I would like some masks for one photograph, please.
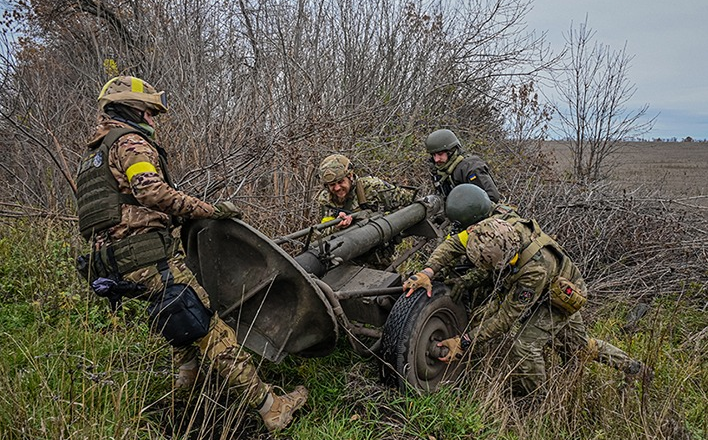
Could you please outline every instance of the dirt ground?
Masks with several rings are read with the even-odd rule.
[[[640,188],[645,188],[665,194],[662,198],[673,200],[689,205],[694,205],[706,210],[708,216],[708,143],[688,142],[635,142],[622,148],[608,160],[608,178],[628,191]],[[560,166],[570,161],[570,153],[566,144],[559,141],[546,142],[545,148],[554,154]]]

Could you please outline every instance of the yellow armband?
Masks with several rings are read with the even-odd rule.
[[[149,172],[154,173],[158,173],[154,165],[148,162],[139,162],[130,166],[126,171],[126,175],[129,183],[130,183],[135,175]]]
[[[463,246],[466,248],[469,237],[467,230],[460,232],[457,236]]]

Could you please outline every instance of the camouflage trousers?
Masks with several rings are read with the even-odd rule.
[[[589,337],[580,312],[568,316],[548,305],[542,305],[530,318],[527,322],[514,329],[517,333],[510,352],[510,359],[513,370],[511,374],[512,388],[516,394],[523,395],[544,391],[547,378],[546,367],[543,355],[544,347],[549,345],[565,359],[576,356],[585,361],[597,361],[626,372],[633,360],[626,352],[605,341]]]
[[[199,354],[203,355],[226,381],[231,389],[239,393],[245,397],[250,405],[255,407],[264,401],[270,387],[260,380],[250,355],[237,342],[235,331],[229,326],[215,313],[211,319],[209,332],[204,336],[187,347],[174,347],[174,357],[176,365],[183,365],[197,358]],[[202,303],[209,309],[210,305],[208,294],[198,283],[194,275],[185,264],[181,254],[177,254],[168,261],[168,265],[174,279],[174,283],[187,285],[194,289]],[[145,285],[147,289],[146,295],[152,295],[164,291],[165,287],[158,266],[152,265],[124,275],[124,279]]]

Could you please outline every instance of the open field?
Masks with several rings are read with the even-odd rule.
[[[642,187],[659,192],[662,199],[673,200],[683,203],[708,208],[708,143],[690,142],[635,142],[627,145],[610,158],[606,168],[609,179],[620,184],[628,192]],[[552,141],[546,143],[545,147],[554,154],[559,166],[570,163],[570,153],[565,142]]]

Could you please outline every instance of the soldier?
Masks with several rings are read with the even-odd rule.
[[[172,232],[175,219],[217,219],[240,218],[241,214],[234,204],[229,202],[210,204],[177,190],[171,181],[167,168],[166,152],[154,140],[156,115],[167,111],[165,95],[138,77],[120,76],[112,79],[105,84],[98,98],[100,113],[94,136],[87,146],[79,167],[77,200],[80,232],[91,244],[93,252],[84,261],[83,272],[96,292],[115,301],[122,295],[146,299],[153,329],[160,332],[174,348],[176,362],[180,366],[177,386],[190,386],[197,374],[199,352],[207,358],[234,391],[240,394],[259,412],[269,432],[284,428],[292,421],[293,413],[305,403],[308,392],[302,385],[289,394],[276,395],[270,385],[261,381],[249,354],[238,345],[234,330],[223,322],[210,308],[208,295],[185,264],[180,245]]]
[[[317,198],[323,223],[338,218],[342,219],[337,228],[346,228],[352,224],[352,213],[364,210],[379,211],[391,211],[411,203],[415,195],[415,191],[395,186],[378,178],[370,176],[358,178],[355,174],[351,161],[346,157],[340,154],[336,154],[326,157],[319,166],[319,177],[324,187]]]
[[[450,129],[439,129],[429,134],[425,141],[426,150],[431,156],[432,168],[431,173],[436,191],[440,193],[443,197],[447,197],[452,189],[456,186],[463,183],[471,183],[480,187],[487,193],[491,201],[498,202],[501,198],[495,182],[490,173],[488,165],[478,155],[463,155],[461,151],[461,144],[457,137]]]
[[[429,296],[432,289],[430,279],[447,264],[465,255],[473,266],[490,274],[489,280],[496,280],[493,291],[485,305],[473,313],[468,333],[445,340],[437,344],[443,351],[440,360],[444,362],[461,359],[463,354],[472,347],[503,334],[515,332],[509,360],[513,366],[512,389],[516,394],[543,396],[546,373],[543,350],[549,341],[555,341],[555,346],[562,355],[583,354],[586,359],[599,361],[624,372],[628,378],[652,378],[651,369],[618,348],[604,341],[589,337],[579,310],[586,301],[587,287],[578,269],[558,243],[542,231],[536,221],[523,219],[514,213],[498,212],[489,217],[490,211],[480,222],[469,224],[465,231],[449,238],[432,253],[424,270],[406,280],[404,287],[409,295],[418,288],[426,288]],[[484,212],[488,207],[476,205],[483,197],[474,197],[465,203],[473,211]],[[462,192],[456,188],[450,195],[446,207]]]

